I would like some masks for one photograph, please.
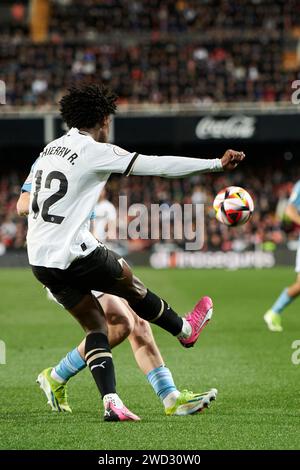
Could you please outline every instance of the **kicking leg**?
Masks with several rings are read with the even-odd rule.
[[[111,288],[108,289],[107,292],[126,299],[131,307],[137,315],[143,319],[156,324],[175,336],[177,336],[183,346],[190,347],[194,345],[203,329],[211,318],[213,311],[213,307],[212,300],[208,297],[204,297],[197,303],[192,312],[184,318],[180,317],[165,301],[145,287],[143,283],[134,275],[125,260],[119,260],[122,267],[122,273]],[[109,257],[117,257],[114,253],[110,251]]]

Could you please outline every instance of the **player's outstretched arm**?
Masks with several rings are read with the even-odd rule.
[[[204,159],[169,156],[154,156],[138,155],[131,169],[130,173],[134,175],[149,175],[167,177],[171,178],[182,177],[196,173],[216,172],[226,170],[234,170],[240,162],[245,158],[245,154],[243,152],[231,150],[227,150],[221,159]]]

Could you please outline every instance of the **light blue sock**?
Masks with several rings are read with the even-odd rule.
[[[147,374],[147,378],[149,382],[160,399],[162,401],[172,392],[176,391],[177,389],[174,383],[172,375],[170,370],[164,366],[156,368],[151,371]]]
[[[86,363],[81,357],[77,348],[75,348],[66,355],[59,363],[54,369],[56,374],[65,382],[82,370],[86,367]]]
[[[294,298],[289,296],[288,294],[288,290],[287,288],[283,290],[283,291],[278,298],[272,307],[272,310],[276,313],[280,314],[294,299]]]

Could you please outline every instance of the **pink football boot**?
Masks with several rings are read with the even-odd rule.
[[[128,410],[120,399],[119,397],[115,398],[117,399],[113,398],[107,401],[106,402],[104,406],[105,410],[104,417],[104,421],[140,421],[140,418],[129,410]]]
[[[197,303],[192,312],[188,314],[185,318],[190,324],[192,328],[192,332],[190,337],[186,338],[180,338],[179,340],[182,345],[187,348],[194,346],[200,334],[203,329],[207,324],[211,318],[213,313],[213,303],[211,297],[205,296]]]

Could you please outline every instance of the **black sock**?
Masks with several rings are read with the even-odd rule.
[[[175,336],[179,334],[182,330],[183,320],[164,300],[160,298],[155,294],[148,290],[146,296],[141,300],[134,304],[130,303],[130,305],[137,315],[144,319],[161,327]]]
[[[102,333],[91,333],[86,336],[85,351],[85,360],[90,369],[102,397],[107,394],[112,393],[116,393],[116,387],[115,374],[111,351],[109,345],[107,336]]]

